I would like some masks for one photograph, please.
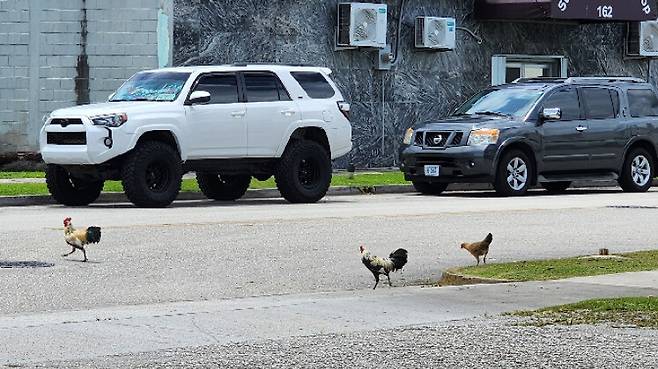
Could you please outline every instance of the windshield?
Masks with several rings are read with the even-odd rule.
[[[126,101],[172,101],[176,99],[190,75],[190,73],[174,72],[139,72],[132,77],[119,88],[109,101],[111,102]]]
[[[536,101],[542,96],[543,91],[535,89],[507,88],[505,89],[489,89],[481,92],[470,99],[456,111],[454,115],[474,115],[476,114],[509,116],[519,118],[525,116]]]

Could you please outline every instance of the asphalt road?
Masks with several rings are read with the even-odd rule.
[[[358,247],[362,243],[377,255],[386,255],[398,247],[409,250],[409,262],[402,275],[396,274],[392,279],[397,286],[439,279],[442,270],[451,266],[474,263],[474,258],[457,246],[463,241],[477,241],[490,232],[495,234],[489,261],[494,262],[588,254],[606,246],[613,252],[655,248],[658,219],[658,192],[631,194],[604,191],[561,196],[532,196],[520,198],[500,198],[480,193],[427,197],[412,194],[390,195],[339,196],[311,205],[291,205],[278,200],[255,200],[226,204],[206,202],[180,203],[169,209],[138,209],[128,205],[69,208],[56,206],[14,207],[0,209],[0,260],[53,262],[54,267],[31,269],[0,269],[0,295],[13,297],[0,300],[0,314],[86,308],[105,306],[340,290],[367,289],[373,285],[372,277],[360,262]],[[71,215],[75,226],[99,225],[103,232],[101,244],[89,246],[90,263],[80,263],[82,256],[79,252],[67,258],[59,256],[70,250],[63,240],[62,219]],[[639,206],[656,208],[612,208],[608,206]]]
[[[272,295],[306,294],[315,292],[368,293],[373,283],[372,276],[360,263],[358,246],[363,243],[376,254],[384,255],[401,246],[409,251],[409,263],[403,273],[392,277],[395,286],[407,286],[437,280],[444,268],[473,263],[474,259],[458,246],[460,242],[480,240],[488,232],[495,234],[489,261],[494,262],[590,254],[602,247],[618,252],[655,248],[658,216],[658,192],[627,194],[614,190],[590,190],[559,196],[534,195],[521,198],[499,198],[487,193],[454,193],[440,197],[426,197],[413,194],[389,195],[337,196],[312,205],[290,205],[278,199],[241,201],[233,204],[205,202],[180,202],[167,209],[137,209],[127,204],[71,208],[56,206],[10,207],[0,209],[0,264],[18,261],[36,261],[53,264],[44,268],[0,268],[0,316],[19,316],[31,313],[57,312],[189,301],[194,302]],[[63,240],[62,219],[71,215],[76,226],[97,225],[104,229],[101,243],[88,248],[89,263],[81,263],[79,253],[65,259],[59,255],[70,250]]]

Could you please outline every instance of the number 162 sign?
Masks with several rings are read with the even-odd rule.
[[[656,0],[552,0],[551,17],[559,19],[584,20],[615,21],[635,21],[656,20],[658,16]]]

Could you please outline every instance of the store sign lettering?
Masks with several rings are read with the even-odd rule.
[[[554,0],[552,3],[552,17],[557,18],[566,19],[587,20],[587,19],[635,21],[652,20],[657,18],[656,7],[656,0]]]

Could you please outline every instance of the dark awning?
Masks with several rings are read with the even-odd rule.
[[[475,0],[475,15],[478,20],[518,20],[522,21],[541,20],[597,21],[637,21],[656,20],[658,16],[656,0]]]

